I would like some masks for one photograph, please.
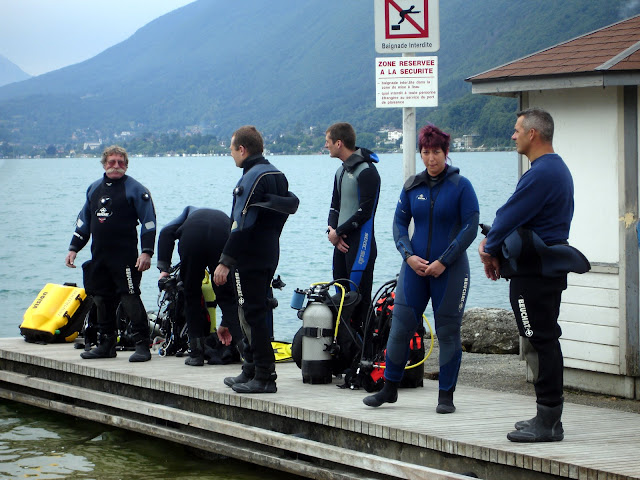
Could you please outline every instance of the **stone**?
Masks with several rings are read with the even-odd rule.
[[[463,317],[461,330],[462,344],[464,350],[473,353],[496,354],[519,354],[519,335],[513,311],[497,308],[475,308],[466,310]]]

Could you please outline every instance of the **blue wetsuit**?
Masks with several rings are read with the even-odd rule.
[[[352,315],[352,323],[359,331],[364,323],[371,299],[374,266],[377,255],[377,249],[374,231],[374,219],[380,192],[380,177],[374,163],[379,162],[376,154],[364,148],[359,148],[336,170],[331,206],[328,219],[328,225],[335,229],[338,236],[347,235],[344,239],[350,248],[345,254],[335,247],[333,258],[333,280],[346,278],[352,281],[359,289],[361,300]],[[344,287],[353,290],[353,285],[345,281]]]
[[[506,203],[497,211],[495,220],[487,236],[485,251],[493,256],[500,257],[504,240],[513,232],[520,228],[531,230],[547,245],[567,244],[574,207],[574,188],[571,173],[561,157],[554,153],[541,155],[531,163],[531,167],[519,180],[515,191]],[[515,315],[520,335],[529,341],[537,356],[538,371],[534,383],[538,403],[552,408],[563,402],[563,357],[559,339],[562,333],[558,321],[562,292],[567,286],[567,273],[546,276],[541,268],[538,272],[527,269],[517,269],[510,279],[510,302]],[[522,254],[521,264],[534,257],[535,252],[527,251]]]
[[[461,359],[460,327],[469,287],[469,266],[466,250],[476,237],[478,230],[479,208],[477,197],[469,180],[459,174],[459,168],[446,166],[445,171],[440,174],[435,181],[425,171],[408,179],[401,193],[395,213],[393,229],[396,246],[404,259],[397,284],[391,331],[387,345],[385,378],[393,382],[401,381],[409,353],[409,341],[422,322],[422,315],[430,299],[434,312],[436,331],[440,347],[439,390],[453,391],[456,385]],[[412,254],[432,262],[439,260],[446,268],[439,277],[421,277],[405,262]],[[412,217],[415,225],[415,232],[410,240],[408,229]]]

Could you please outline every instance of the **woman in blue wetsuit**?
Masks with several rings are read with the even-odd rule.
[[[454,413],[453,397],[461,361],[462,350],[460,332],[462,318],[469,289],[469,265],[466,251],[478,233],[479,209],[477,197],[469,180],[459,174],[459,169],[446,163],[451,137],[433,125],[428,125],[419,132],[419,145],[421,156],[426,168],[423,172],[409,178],[403,187],[395,213],[393,229],[396,246],[403,258],[397,285],[391,330],[387,345],[384,389],[363,399],[365,404],[374,407],[397,401],[397,391],[409,354],[409,343],[422,321],[422,314],[431,299],[440,349],[439,394],[436,412],[441,413]],[[415,227],[414,235],[409,237],[409,223],[413,219]]]

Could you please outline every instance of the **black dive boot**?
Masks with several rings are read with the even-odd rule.
[[[185,365],[194,366],[204,366],[204,338],[195,338],[189,342],[189,356],[185,360]]]
[[[453,389],[451,390],[439,390],[438,403],[436,410],[437,413],[442,414],[447,414],[455,412],[456,408],[453,402]]]
[[[537,416],[528,421],[523,421],[516,424],[525,425],[521,428],[509,433],[507,437],[510,441],[517,442],[544,442],[561,441],[564,437],[564,432],[561,420],[563,404],[553,407],[537,404]]]
[[[528,420],[524,420],[516,422],[514,426],[516,430],[521,430],[530,426],[532,422],[537,418],[535,417],[532,418]]]
[[[224,380],[224,384],[230,387],[233,387],[233,385],[246,383],[250,381],[254,378],[255,372],[255,368],[254,364],[243,363],[241,374],[235,377],[226,377]]]
[[[137,341],[135,347],[135,351],[129,358],[129,362],[145,362],[151,360],[151,355],[148,340]]]
[[[399,382],[393,382],[385,379],[385,382],[382,390],[381,390],[375,394],[368,396],[363,399],[363,403],[368,406],[373,407],[378,407],[385,403],[395,403],[398,398],[398,388]]]
[[[80,354],[81,358],[86,359],[111,358],[116,357],[116,349],[117,337],[115,333],[103,334],[98,335],[98,346],[88,351],[85,351]]]
[[[233,390],[238,393],[246,393],[250,394],[257,393],[276,393],[277,391],[276,380],[277,376],[275,372],[272,372],[266,375],[258,375],[257,371],[254,378],[245,383],[236,383],[231,386]]]

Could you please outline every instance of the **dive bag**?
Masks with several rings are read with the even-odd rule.
[[[19,329],[26,342],[40,343],[73,342],[83,327],[84,320],[91,308],[93,303],[92,298],[87,296],[85,290],[72,283],[66,283],[62,285],[48,283],[40,292],[32,304],[26,311]]]

